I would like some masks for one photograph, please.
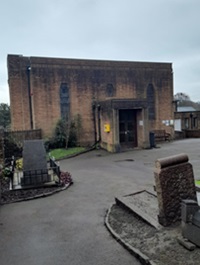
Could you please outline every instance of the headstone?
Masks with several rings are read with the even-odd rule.
[[[200,208],[197,202],[192,200],[183,200],[182,203],[182,236],[193,243],[199,247],[200,247]]]
[[[22,186],[25,185],[36,185],[44,183],[50,181],[50,176],[48,176],[48,171],[47,167],[46,154],[43,142],[43,140],[26,140],[28,141],[24,141],[23,150],[23,177],[21,182]]]
[[[195,185],[192,165],[188,161],[188,156],[185,154],[177,155],[156,160],[155,165],[155,169],[154,174],[158,201],[159,211],[158,220],[161,225],[165,226],[169,226],[181,220],[181,201],[187,199],[198,201],[197,200]]]

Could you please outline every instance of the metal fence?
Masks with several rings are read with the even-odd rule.
[[[47,166],[47,169],[41,169],[22,171],[24,170],[16,170],[15,167],[15,159],[13,156],[11,162],[10,166],[11,174],[10,178],[11,182],[11,187],[12,189],[19,188],[27,186],[36,186],[41,185],[44,183],[50,182],[54,182],[54,181],[60,184],[60,167],[59,162],[56,162],[54,158],[49,158],[49,166]]]
[[[55,174],[56,174],[59,180],[59,184],[60,182],[60,174],[61,170],[60,172],[60,167],[59,163],[55,161],[55,159],[50,157],[49,159],[50,167],[53,171],[54,173]]]
[[[36,169],[38,170],[33,170],[23,171],[23,177],[21,179],[21,186],[30,186],[28,185],[34,186],[40,184],[40,185],[47,182],[51,182],[52,180],[51,176],[48,173],[48,169]]]

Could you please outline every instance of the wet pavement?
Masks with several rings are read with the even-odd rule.
[[[154,181],[153,172],[155,159],[182,153],[187,153],[194,168],[194,172],[196,179],[200,178],[200,156],[199,151],[200,139],[190,139],[161,144],[161,148],[146,150],[136,150],[115,154],[110,154],[103,150],[95,150],[67,160],[60,161],[61,169],[69,171],[72,175],[74,184],[67,190],[49,197],[30,201],[1,206],[0,211],[0,265],[20,264],[39,265],[54,264],[59,265],[64,264],[77,265],[79,264],[96,265],[104,264],[113,265],[139,264],[140,263],[132,256],[119,244],[112,238],[104,226],[104,218],[106,211],[114,201],[115,197],[135,192],[144,189],[153,190]]]

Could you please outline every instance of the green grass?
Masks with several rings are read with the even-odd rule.
[[[195,180],[195,184],[198,185],[200,185],[200,180]]]
[[[50,151],[50,155],[51,157],[53,156],[56,160],[59,159],[72,155],[77,154],[86,150],[86,148],[82,147],[73,147],[75,148],[62,149],[64,148],[55,149]]]

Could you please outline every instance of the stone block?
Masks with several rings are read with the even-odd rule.
[[[188,162],[188,158],[186,154],[181,154],[175,156],[158,159],[155,164],[156,167],[154,173],[156,188],[157,195],[158,199],[159,213],[158,217],[159,223],[165,226],[169,226],[181,220],[181,204],[182,200],[188,199],[197,201],[195,185],[192,165]]]

